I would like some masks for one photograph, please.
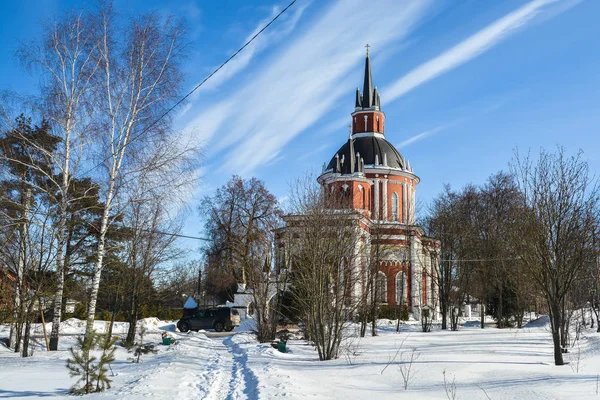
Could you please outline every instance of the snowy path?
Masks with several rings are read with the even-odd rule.
[[[209,371],[214,376],[206,375],[202,387],[210,389],[204,393],[204,398],[211,400],[257,398],[259,397],[258,380],[252,371],[248,368],[247,363],[248,359],[247,350],[243,349],[236,343],[232,342],[232,337],[228,337],[222,341],[221,345],[216,348],[216,359],[209,367]]]
[[[161,343],[161,332],[168,331],[177,344],[169,346],[157,345],[158,354],[143,355],[140,364],[131,363],[132,354],[121,347],[117,347],[116,360],[112,365],[112,388],[104,392],[91,394],[85,398],[114,399],[186,399],[233,400],[267,398],[290,396],[290,390],[293,386],[288,375],[280,374],[270,365],[277,353],[268,345],[259,345],[252,334],[243,331],[232,336],[207,332],[199,333],[191,332],[186,334],[175,332],[172,324],[157,324],[149,324],[149,332],[145,338],[146,342]],[[64,362],[69,356],[68,348],[74,345],[76,337],[82,329],[78,321],[67,322],[61,339],[59,351],[49,353],[43,350],[42,341],[36,340],[35,356],[24,359],[0,346],[0,398],[71,398],[68,394],[69,388],[77,378],[70,378]],[[119,325],[118,334],[124,334],[126,327]],[[4,334],[8,326],[0,326],[0,334]]]
[[[135,370],[128,373],[129,377],[123,373],[118,376],[119,380],[128,379],[126,383],[110,395],[106,393],[91,396],[117,398],[163,398],[223,400],[253,399],[259,397],[258,379],[247,366],[248,358],[247,350],[234,341],[230,337],[209,339],[205,335],[192,333],[188,335],[179,335],[177,343],[148,362],[143,361],[139,366],[145,365],[145,372],[139,373]],[[152,367],[148,368],[151,362]]]

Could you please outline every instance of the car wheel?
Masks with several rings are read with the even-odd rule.
[[[181,332],[185,332],[189,331],[190,328],[188,323],[186,322],[181,322],[179,325],[179,329]]]
[[[214,323],[214,328],[216,332],[222,332],[224,329],[224,324],[222,322],[218,321]]]

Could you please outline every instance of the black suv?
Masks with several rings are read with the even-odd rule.
[[[182,332],[186,332],[190,330],[213,329],[217,332],[230,331],[234,329],[234,327],[240,325],[240,316],[237,310],[227,307],[218,307],[220,308],[200,309],[192,316],[186,316],[180,319],[177,324],[177,328]]]

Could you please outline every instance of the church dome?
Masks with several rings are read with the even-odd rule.
[[[354,154],[359,153],[360,158],[364,159],[364,165],[379,165],[383,166],[386,161],[386,167],[401,169],[407,169],[406,161],[394,146],[385,139],[377,136],[366,136],[351,139],[354,149]],[[327,166],[327,170],[336,170],[337,161],[339,156],[341,171],[338,173],[347,174],[351,173],[351,167],[350,141],[347,141],[335,154]]]

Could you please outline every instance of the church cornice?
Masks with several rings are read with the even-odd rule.
[[[351,136],[352,140],[353,139],[364,137],[377,137],[383,139],[385,139],[385,135],[383,133],[377,132],[363,132],[359,133],[353,133]]]
[[[381,165],[365,164],[365,173],[372,174],[389,175],[396,176],[400,176],[415,180],[417,184],[420,182],[420,178],[413,173],[404,169],[386,167]],[[392,180],[390,176],[389,180],[394,183],[402,184],[406,182]]]
[[[353,117],[360,114],[366,114],[375,113],[382,114],[385,118],[385,112],[377,108],[372,107],[372,108],[363,109],[361,108],[356,108],[354,112],[351,113],[352,118]]]
[[[364,182],[362,183],[372,184],[372,180],[368,178],[362,173],[355,172],[354,174],[343,174],[335,173],[330,169],[321,174],[316,180],[320,183],[328,183],[345,181]]]
[[[320,175],[317,179],[319,183],[326,183],[344,181],[352,181],[363,182],[373,184],[375,179],[383,180],[388,179],[388,182],[392,184],[412,184],[409,182],[393,179],[391,178],[400,176],[409,179],[414,180],[416,185],[420,182],[420,178],[415,174],[405,170],[379,166],[369,165],[365,165],[365,173],[344,174],[334,173],[332,169],[327,170]],[[365,176],[366,173],[371,174],[377,174],[382,175],[379,177],[369,177]],[[387,174],[388,178],[383,178]]]

